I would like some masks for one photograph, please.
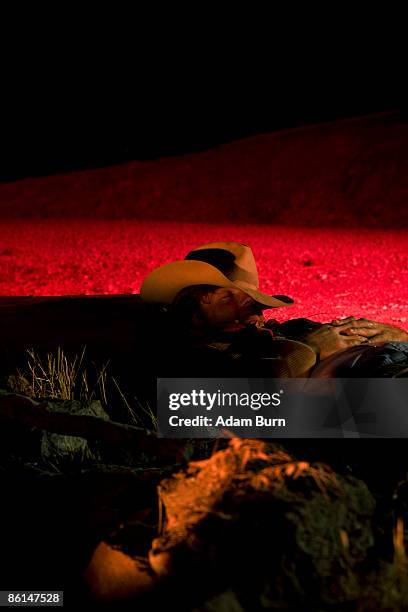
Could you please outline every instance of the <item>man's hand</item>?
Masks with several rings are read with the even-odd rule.
[[[391,341],[408,342],[408,333],[402,329],[398,327],[369,320],[365,318],[356,319],[355,317],[348,317],[342,320],[335,320],[331,322],[332,326],[341,331],[341,334],[350,337],[357,335],[365,337],[369,344],[373,344]]]
[[[363,344],[367,342],[367,338],[356,333],[344,335],[342,327],[336,327],[329,324],[326,324],[318,329],[306,335],[303,339],[304,342],[310,346],[320,354],[320,359],[324,359],[337,352],[351,347],[357,345]]]

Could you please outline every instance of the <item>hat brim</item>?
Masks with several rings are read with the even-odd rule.
[[[240,281],[232,281],[216,268],[205,262],[194,260],[181,260],[165,264],[152,271],[144,280],[140,289],[141,298],[148,303],[161,303],[170,304],[181,290],[189,286],[206,284],[224,287],[239,288],[251,297],[265,308],[274,308],[292,305],[295,301],[287,296],[282,295],[272,296],[253,288],[240,286]]]

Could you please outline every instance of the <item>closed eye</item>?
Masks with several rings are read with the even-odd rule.
[[[229,292],[224,295],[219,299],[222,301],[224,301],[229,300],[233,298],[233,296],[232,292],[229,291]]]

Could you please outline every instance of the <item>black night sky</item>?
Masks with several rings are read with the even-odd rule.
[[[1,180],[14,180],[32,175],[42,175],[116,164],[131,159],[151,159],[167,155],[177,155],[204,149],[225,142],[259,133],[366,114],[395,110],[405,113],[405,103],[401,96],[402,75],[398,73],[393,50],[374,35],[368,46],[358,52],[343,37],[333,56],[326,40],[331,37],[328,31],[325,43],[309,51],[310,41],[298,40],[298,46],[265,45],[254,50],[244,40],[223,52],[208,38],[198,53],[186,46],[181,51],[165,45],[159,49],[158,59],[152,55],[152,46],[136,50],[125,58],[109,54],[109,49],[83,57],[69,53],[62,59],[58,57],[54,65],[50,51],[44,56],[27,54],[21,64],[11,72],[12,80],[3,82],[1,155]]]

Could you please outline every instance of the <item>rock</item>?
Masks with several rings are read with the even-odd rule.
[[[129,425],[108,420],[105,416],[94,416],[95,411],[101,413],[98,404],[93,403],[89,406],[67,400],[45,400],[40,403],[25,396],[0,390],[0,422],[3,426],[3,434],[7,435],[7,431],[15,430],[14,437],[17,445],[22,434],[40,430],[68,437],[82,438],[95,443],[104,455],[110,453],[109,462],[114,463],[111,455],[121,456],[124,452],[129,463],[144,462],[147,456],[151,464],[176,463],[183,461],[186,452],[190,452],[190,447],[182,440],[159,439],[154,432]],[[47,436],[44,445],[45,456],[49,458],[77,452],[79,458],[83,457],[82,453],[86,448],[82,442],[75,442],[73,447],[70,440]],[[70,413],[71,407],[78,412]]]
[[[359,571],[374,541],[371,522],[375,507],[374,499],[364,483],[352,477],[342,477],[326,466],[297,460],[278,447],[259,440],[244,440],[232,439],[227,448],[212,455],[209,459],[190,463],[186,471],[180,472],[161,482],[158,492],[166,514],[165,528],[159,538],[154,541],[150,555],[151,564],[158,575],[189,581],[191,589],[198,588],[197,582],[207,584],[210,596],[212,587],[226,590],[230,588],[253,601],[253,608],[261,595],[264,602],[273,607],[284,601],[299,606],[305,604],[351,602],[357,597]]]
[[[153,589],[157,581],[150,569],[148,563],[132,558],[102,541],[95,550],[91,560],[84,574],[84,579],[92,600],[102,602],[117,602],[121,600],[127,600],[142,593]]]
[[[81,437],[64,435],[50,432],[44,430],[42,433],[41,446],[41,457],[44,462],[61,470],[67,464],[75,463],[79,465],[91,462],[97,462],[101,460],[101,454],[96,445]],[[103,408],[100,401],[96,400],[89,402],[82,402],[74,400],[54,400],[48,403],[48,407],[58,413],[62,413],[71,415],[94,416],[109,421],[109,417]]]

